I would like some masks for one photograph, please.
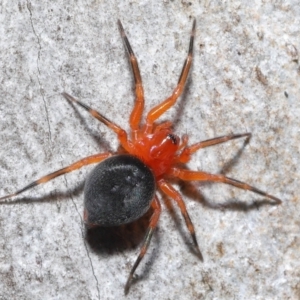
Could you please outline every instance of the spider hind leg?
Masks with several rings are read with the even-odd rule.
[[[126,283],[124,290],[125,296],[129,291],[129,290],[132,280],[135,271],[138,266],[146,253],[152,237],[154,231],[157,225],[160,216],[161,210],[161,205],[156,195],[151,205],[154,211],[150,220],[150,221],[141,250],[131,270]]]
[[[47,182],[57,177],[73,171],[90,164],[98,163],[110,156],[111,156],[111,153],[107,152],[90,156],[82,159],[66,167],[61,169],[42,177],[39,179],[31,183],[19,190],[14,193],[4,196],[0,198],[0,201],[16,196],[40,184],[46,183]]]
[[[273,200],[275,201],[275,204],[281,204],[282,202],[280,199],[270,194],[259,189],[244,182],[238,181],[238,180],[227,177],[221,174],[212,174],[204,172],[198,171],[193,171],[185,169],[176,168],[172,168],[170,173],[169,174],[182,180],[187,181],[199,181],[216,182],[228,184],[244,190],[248,190]]]
[[[195,247],[196,253],[200,260],[203,261],[203,257],[198,244],[195,232],[194,226],[191,220],[189,215],[185,204],[179,192],[178,192],[168,183],[165,180],[161,179],[158,183],[159,186],[163,193],[174,200],[177,204],[180,209],[181,213],[184,218],[187,227],[190,233]]]

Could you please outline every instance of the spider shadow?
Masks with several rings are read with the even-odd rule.
[[[121,252],[125,250],[131,250],[136,248],[142,241],[144,237],[149,224],[149,220],[152,214],[152,209],[149,209],[147,213],[137,220],[133,222],[126,224],[118,226],[110,227],[105,227],[99,226],[88,228],[90,227],[86,226],[86,234],[85,238],[91,249],[94,253],[103,254],[112,254]]]
[[[31,197],[33,196],[27,197],[18,198],[14,200],[12,200],[8,199],[8,200],[1,202],[1,205],[12,205],[19,204],[40,203],[44,203],[54,201],[61,201],[73,196],[78,196],[82,193],[84,186],[84,180],[82,180],[82,182],[72,189],[68,188],[68,190],[64,192],[60,192],[54,191],[56,192],[51,192],[45,195],[37,197]]]
[[[175,111],[175,113],[171,121],[172,123],[172,128],[175,132],[176,130],[176,129],[180,124],[181,118],[184,110],[186,106],[189,93],[189,89],[192,82],[192,78],[188,77],[188,78],[183,91],[181,95],[174,105],[169,109],[172,109],[172,107]],[[164,122],[169,120],[169,118],[167,117],[163,118],[164,114],[163,114],[160,121],[157,121],[157,124],[164,123]],[[172,92],[173,91],[170,91],[170,95]]]
[[[207,207],[211,209],[225,211],[223,210],[228,209],[234,211],[240,211],[245,213],[252,210],[257,210],[263,206],[269,206],[278,205],[278,203],[274,201],[265,199],[261,200],[255,200],[250,203],[246,203],[235,199],[231,199],[221,204],[219,203],[214,203],[206,199],[201,193],[198,188],[199,184],[202,186],[208,186],[214,184],[218,184],[220,183],[203,182],[196,184],[193,182],[186,181],[182,181],[178,179],[172,179],[171,182],[178,185],[181,193],[183,195],[187,198],[200,203],[205,207]],[[183,230],[184,227],[177,211],[175,211],[173,201],[167,197],[163,195],[164,201],[179,232],[186,245],[188,246],[190,252],[199,257],[199,256],[194,246],[191,242],[191,238],[187,230]],[[232,169],[237,163],[242,154],[245,147],[249,142],[250,138],[247,138],[241,148],[232,159],[225,164],[219,173],[224,175]]]
[[[187,102],[189,98],[188,97],[190,90],[190,86],[192,83],[192,78],[190,77],[188,77],[185,87],[180,98],[176,101],[177,105],[175,115],[172,122],[174,130],[176,130],[177,126],[181,125],[180,124],[181,118],[185,109]],[[191,66],[190,74],[192,71],[193,66]]]
[[[181,181],[177,183],[179,184],[181,194],[185,196],[185,197],[202,204],[203,206],[211,209],[223,211],[228,209],[234,211],[240,211],[246,213],[252,210],[258,210],[260,207],[278,205],[276,202],[267,200],[266,199],[260,200],[255,200],[251,203],[247,203],[239,201],[236,199],[231,199],[221,204],[219,203],[214,203],[206,199],[201,193],[196,185],[190,182],[183,182]],[[163,199],[168,210],[182,239],[187,246],[189,251],[197,257],[200,258],[198,253],[195,248],[191,238],[190,234],[187,229],[185,230],[186,225],[185,224],[182,217],[180,217],[178,210],[174,208],[174,201],[163,195]],[[211,183],[201,183],[201,185],[211,185]],[[197,228],[195,228],[196,234],[197,236]],[[200,252],[201,250],[201,244],[200,246]]]
[[[143,240],[144,240],[153,211],[151,207],[147,213],[137,220],[128,224],[126,224],[114,227],[99,227],[101,226],[90,228],[86,227],[85,239],[88,244],[90,249],[95,253],[101,255],[113,255],[121,252],[134,250],[140,248]],[[150,246],[153,244],[159,244],[159,237],[156,230],[155,230],[148,250],[139,268],[139,276],[135,273],[130,285],[132,286],[136,283],[148,279],[151,267],[153,264],[157,255],[157,251]],[[131,268],[135,260],[138,254],[132,260]],[[151,255],[147,255],[148,252]]]
[[[100,255],[114,255],[114,254],[135,249],[139,247],[144,239],[153,211],[151,207],[141,218],[131,223],[115,227],[99,227],[89,228],[85,225],[85,234],[84,238],[90,249],[93,252]],[[28,204],[31,203],[45,203],[65,200],[82,194],[84,188],[85,180],[83,180],[73,188],[63,192],[51,192],[45,195],[38,197],[24,197],[13,200],[9,200],[0,204],[2,205]],[[157,255],[157,251],[154,249],[150,249],[149,254],[145,260],[146,264],[141,265],[139,278],[134,277],[131,285],[138,281],[145,280],[148,278],[151,267],[153,264]],[[152,243],[159,244],[159,237],[155,229],[152,239]]]
[[[103,148],[105,153],[106,152],[111,151],[111,148],[108,142],[107,142],[98,135],[100,134],[96,132],[90,128],[87,121],[79,111],[78,107],[73,103],[69,103],[71,102],[66,100],[69,104],[70,105],[73,107],[76,118],[78,118],[80,121],[84,126],[89,134],[95,142],[99,145],[102,150]],[[96,120],[95,118],[94,120]]]
[[[89,228],[86,225],[85,238],[91,251],[96,254],[102,256],[109,255],[113,255],[138,249],[140,249],[148,228],[149,222],[153,212],[152,208],[150,208],[147,213],[137,220],[128,224],[112,227],[100,227],[100,226]],[[139,276],[135,273],[130,285],[132,287],[135,283],[147,280],[152,266],[157,255],[157,249],[150,246],[154,244],[159,246],[159,236],[156,229],[153,234],[151,242],[147,252],[141,262],[139,269]],[[132,267],[139,253],[139,250],[138,253],[134,254],[131,260],[132,261],[131,266]],[[129,268],[127,275],[129,275]]]
[[[251,135],[244,139],[244,140],[243,144],[239,150],[236,153],[233,158],[232,158],[226,163],[224,165],[220,171],[219,173],[223,175],[224,175],[229,172],[230,172],[232,168],[236,165],[241,157],[243,152],[245,148],[249,143],[251,138]]]

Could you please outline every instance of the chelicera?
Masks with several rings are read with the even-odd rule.
[[[84,190],[84,220],[87,226],[116,226],[134,221],[146,213],[151,207],[153,211],[141,250],[130,272],[125,288],[125,293],[128,292],[133,275],[148,248],[153,232],[157,225],[161,211],[161,205],[156,193],[157,189],[162,193],[174,200],[181,212],[192,238],[195,249],[201,261],[202,257],[197,241],[193,224],[187,211],[185,203],[180,193],[169,183],[167,178],[177,178],[184,181],[204,181],[224,183],[259,194],[275,201],[279,205],[281,200],[248,184],[225,176],[221,174],[210,174],[205,172],[188,170],[182,166],[189,162],[192,154],[203,148],[223,143],[227,141],[239,138],[250,138],[250,133],[227,135],[188,145],[188,138],[185,134],[181,140],[172,130],[172,124],[169,120],[158,124],[159,117],[175,104],[182,93],[190,70],[193,56],[193,46],[196,23],[194,19],[191,33],[188,53],[178,83],[170,97],[151,109],[146,116],[145,123],[141,122],[144,106],[144,94],[141,77],[137,60],[120,21],[118,23],[122,38],[128,53],[134,77],[136,100],[129,119],[130,129],[129,134],[119,126],[95,110],[66,93],[62,94],[67,100],[77,104],[86,110],[94,117],[115,132],[122,148],[122,152],[113,153],[107,152],[86,157],[64,168],[40,178],[14,193],[5,196],[0,198],[2,200],[15,196],[29,189],[87,165],[98,163],[87,179]]]

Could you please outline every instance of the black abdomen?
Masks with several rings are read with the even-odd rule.
[[[117,155],[109,158],[98,164],[88,177],[86,181],[84,190],[85,196],[85,207],[87,214],[87,218],[86,222],[89,224],[95,224],[103,226],[115,226],[128,223],[137,219],[147,212],[155,193],[155,179],[152,172],[142,161],[135,157],[130,155]]]

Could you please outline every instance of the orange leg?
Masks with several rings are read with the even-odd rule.
[[[190,39],[189,50],[188,55],[186,59],[179,79],[178,83],[171,96],[164,101],[160,104],[151,109],[147,116],[146,121],[146,132],[151,131],[153,122],[157,119],[165,112],[171,107],[173,106],[178,98],[182,93],[188,76],[192,61],[193,53],[193,44],[194,40],[195,32],[196,21],[194,20]]]
[[[130,61],[132,68],[133,73],[135,82],[135,88],[136,96],[135,105],[131,114],[130,119],[130,126],[133,131],[137,131],[138,130],[144,107],[144,94],[141,77],[137,60],[135,55],[130,44],[120,20],[118,20],[118,24],[121,34],[123,40],[125,44],[127,51],[129,55]]]
[[[40,184],[45,183],[57,177],[67,173],[71,172],[89,164],[98,163],[112,155],[111,153],[105,152],[107,153],[103,153],[90,156],[82,159],[66,167],[54,172],[47,175],[33,182],[21,189],[12,194],[8,195],[5,196],[0,198],[0,201],[17,195]]]
[[[161,130],[166,129],[170,129],[172,126],[172,122],[170,121],[166,121],[164,122],[160,124],[159,124],[154,128],[153,133],[159,132]]]
[[[164,180],[163,179],[159,180],[158,185],[163,192],[168,196],[174,200],[175,200],[180,209],[183,216],[188,229],[191,235],[198,255],[203,262],[203,258],[200,250],[198,244],[196,237],[195,232],[194,226],[187,211],[186,206],[179,192],[178,192],[168,183]]]
[[[118,135],[118,138],[122,146],[126,151],[130,152],[131,144],[128,140],[126,131],[105,117],[95,110],[90,108],[90,107],[76,99],[70,95],[65,92],[61,93],[68,101],[76,103],[82,107],[86,110],[94,117],[111,129]]]
[[[187,146],[188,140],[188,135],[186,134],[184,134],[181,139],[181,144],[179,146],[178,151],[179,151],[183,149]]]
[[[152,200],[151,207],[152,207],[154,211],[151,217],[149,225],[140,253],[133,266],[131,270],[127,281],[125,287],[124,291],[126,295],[128,293],[133,276],[134,273],[140,262],[143,258],[145,254],[146,253],[152,237],[154,231],[157,225],[161,211],[161,205],[156,195],[153,201]]]
[[[228,135],[211,139],[205,141],[199,142],[193,145],[187,147],[183,149],[183,150],[178,156],[175,162],[186,163],[190,160],[192,154],[196,152],[198,150],[207,147],[223,143],[228,141],[231,140],[243,137],[247,137],[247,142],[250,138],[252,133],[243,133],[245,134]]]
[[[282,201],[278,198],[260,190],[246,183],[230,178],[220,174],[211,174],[203,172],[197,171],[192,171],[184,169],[176,168],[172,168],[170,172],[167,174],[176,177],[185,181],[200,181],[219,182],[228,184],[237,187],[241,189],[248,190],[274,200],[277,204],[281,204]]]

